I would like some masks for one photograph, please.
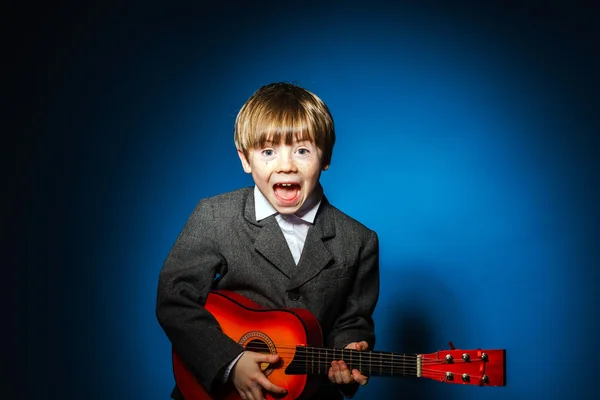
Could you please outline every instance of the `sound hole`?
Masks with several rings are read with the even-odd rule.
[[[246,333],[238,342],[240,344],[247,350],[259,353],[266,354],[276,354],[275,346],[271,339],[266,335],[264,333],[255,331]],[[265,375],[269,375],[273,370],[276,365],[274,365],[267,363],[261,363],[261,369]]]
[[[255,352],[266,354],[270,354],[270,350],[267,344],[261,340],[255,339],[247,343],[246,348],[248,350]]]

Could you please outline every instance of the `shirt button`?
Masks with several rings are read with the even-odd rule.
[[[300,297],[300,295],[298,291],[294,290],[288,292],[288,298],[293,301],[295,301],[299,299]]]

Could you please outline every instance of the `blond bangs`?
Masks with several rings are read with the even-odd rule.
[[[301,88],[295,88],[298,92],[293,99],[269,92],[264,93],[260,90],[247,101],[238,114],[235,122],[234,137],[235,144],[247,157],[249,149],[264,147],[268,143],[279,143],[283,141],[287,144],[291,144],[295,141],[307,140],[312,142],[323,151],[326,159],[330,159],[335,139],[335,132],[332,118],[326,105],[315,95]]]
[[[277,115],[273,112],[268,112],[263,115],[256,118],[257,123],[253,134],[248,135],[247,148],[253,148],[262,147],[268,143],[279,143],[283,141],[286,144],[291,145],[295,140],[300,141],[307,140],[318,144],[313,122],[308,116],[299,114],[293,115],[290,113],[282,112]]]

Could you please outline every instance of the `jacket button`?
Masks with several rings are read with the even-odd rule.
[[[300,297],[300,295],[298,291],[294,290],[288,292],[288,298],[291,300],[295,301],[299,299]]]

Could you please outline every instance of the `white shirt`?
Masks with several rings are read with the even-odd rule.
[[[255,210],[255,215],[257,222],[262,220],[274,214],[277,221],[283,233],[296,264],[298,264],[310,226],[314,223],[315,216],[321,203],[323,192],[319,185],[296,214],[279,214],[259,189],[256,185],[254,188]],[[223,382],[226,382],[232,369],[243,354],[243,352],[231,362],[224,373]]]
[[[319,186],[309,198],[297,214],[279,214],[260,191],[257,186],[254,187],[255,209],[256,220],[260,221],[274,214],[279,225],[286,240],[296,264],[298,264],[304,245],[307,235],[309,227],[314,223],[314,220],[322,199],[322,190]]]

